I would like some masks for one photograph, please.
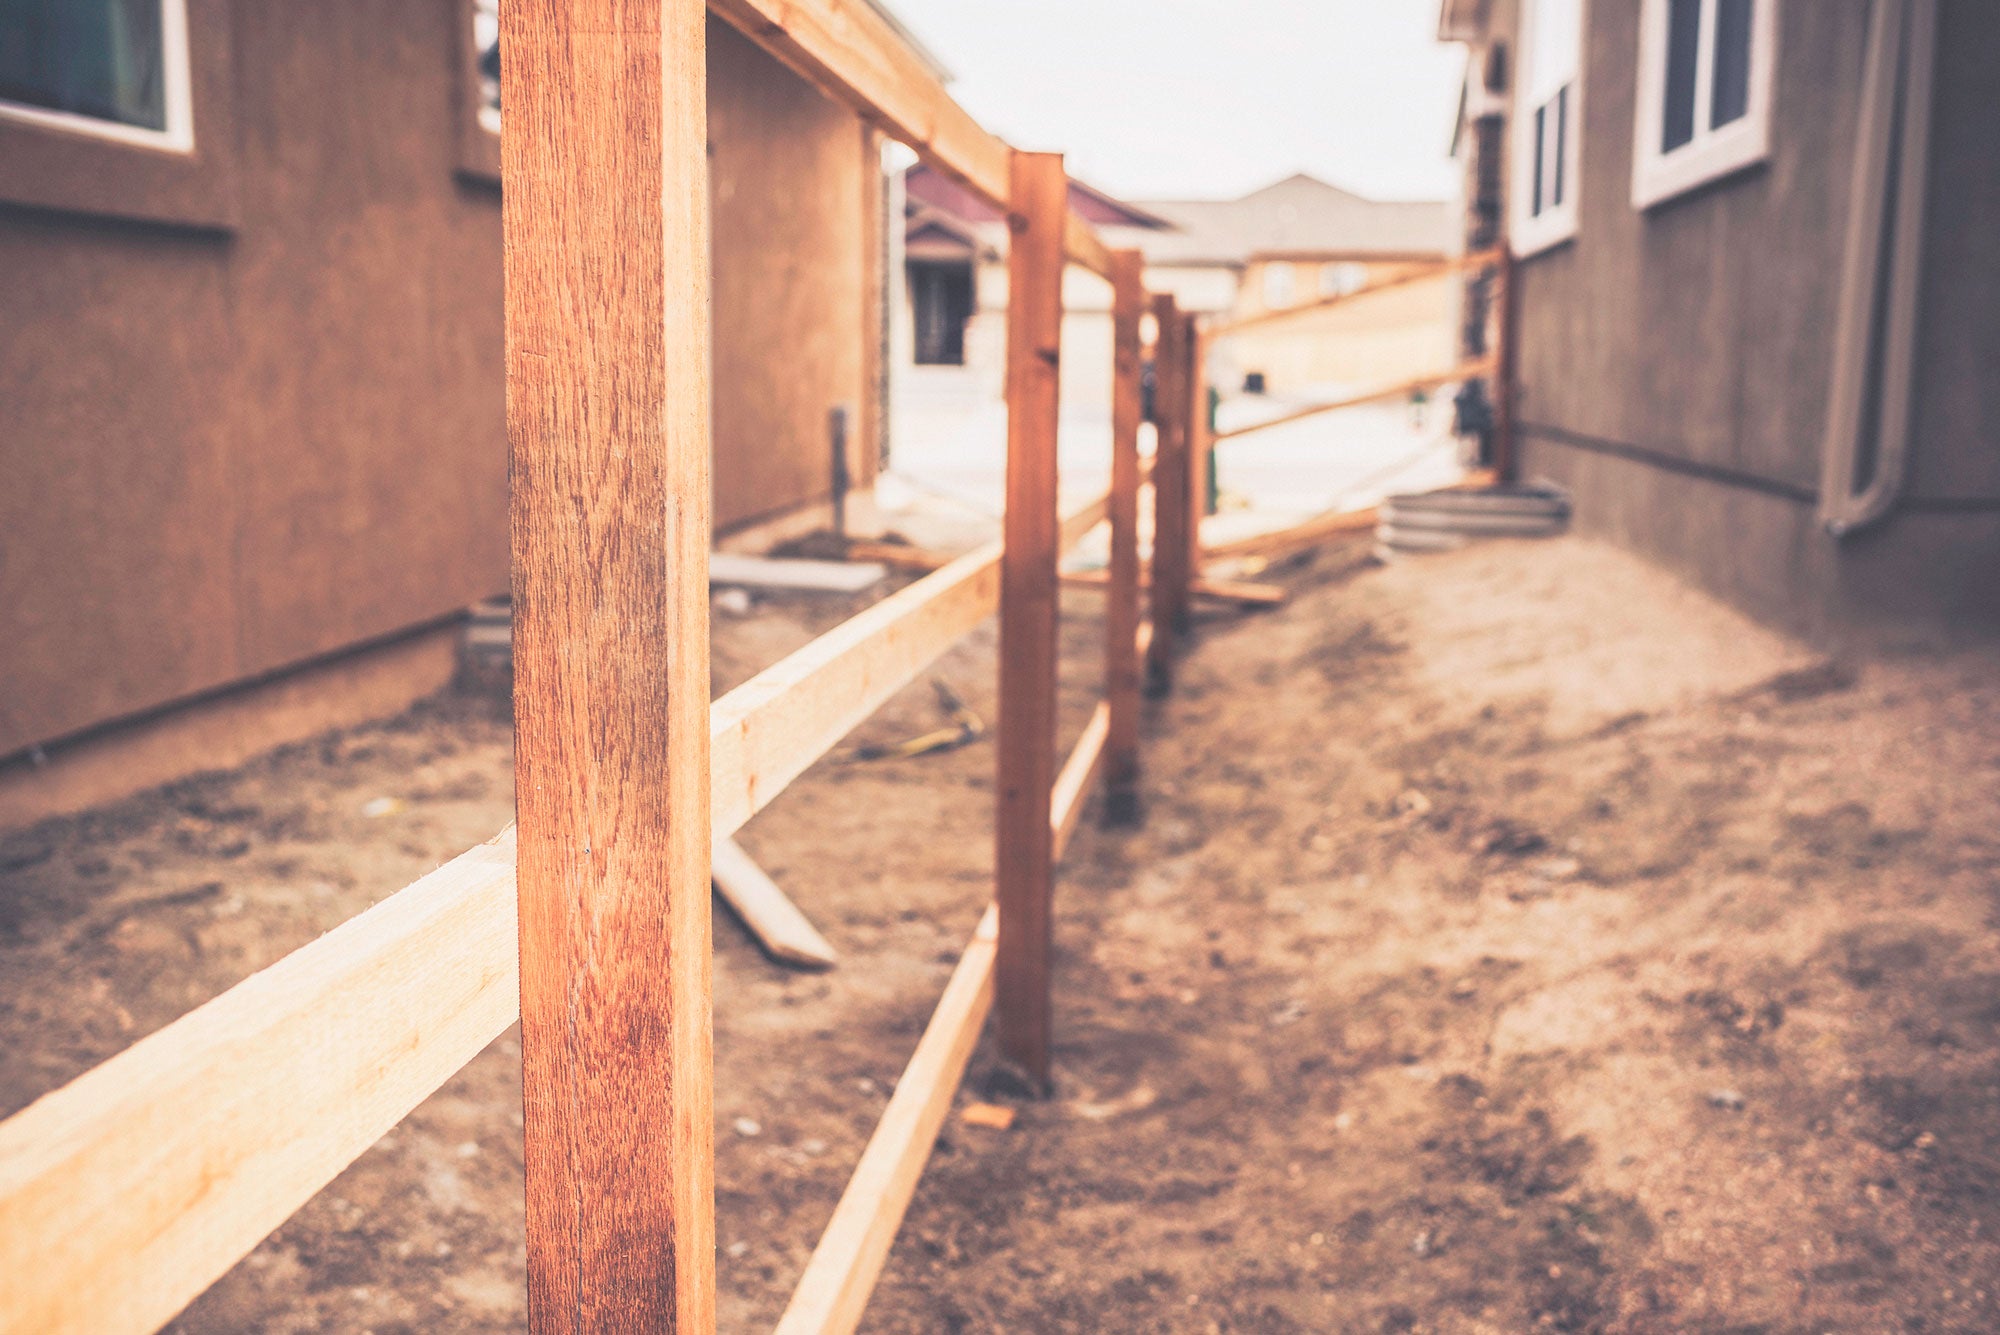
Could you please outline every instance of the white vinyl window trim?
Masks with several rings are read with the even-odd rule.
[[[146,148],[189,155],[194,147],[190,52],[186,0],[160,0],[165,129],[136,126],[89,115],[32,106],[0,99],[0,119]]]
[[[1667,89],[1669,0],[1644,0],[1642,10],[1632,194],[1633,207],[1643,211],[1769,158],[1779,0],[1754,0],[1749,36],[1747,105],[1743,115],[1719,128],[1711,124],[1718,0],[1700,0],[1700,19],[1695,71],[1693,138],[1669,152],[1662,149]]]
[[[1514,254],[1523,258],[1545,251],[1577,236],[1583,99],[1582,56],[1585,0],[1527,0],[1523,7],[1519,48],[1522,53],[1513,116],[1509,194],[1509,242]]]

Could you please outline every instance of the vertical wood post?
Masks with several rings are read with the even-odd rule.
[[[1208,410],[1207,347],[1196,314],[1184,313],[1187,329],[1184,346],[1188,369],[1185,383],[1188,397],[1188,524],[1186,531],[1185,583],[1180,596],[1183,630],[1192,608],[1191,584],[1202,572],[1201,524],[1207,513],[1211,439]]]
[[[710,535],[705,10],[702,0],[510,0],[502,7],[508,102],[504,142],[507,417],[511,461],[519,904],[530,1331],[714,1331],[713,1186],[709,851],[707,553]]]
[[[1517,480],[1516,397],[1516,334],[1518,325],[1516,291],[1516,267],[1511,250],[1503,239],[1496,267],[1497,302],[1494,310],[1493,403],[1493,456],[1490,462],[1498,485],[1509,485]]]
[[[995,995],[1002,1055],[1037,1086],[1048,1087],[1052,1033],[1050,970],[1053,857],[1051,791],[1055,776],[1058,592],[1057,432],[1067,180],[1061,155],[1016,152],[1011,159],[1007,371],[1008,442],[1000,620],[1001,629],[997,745],[996,892],[998,919]]]
[[[1137,528],[1139,480],[1138,434],[1142,409],[1140,325],[1144,311],[1143,260],[1138,250],[1119,250],[1112,254],[1113,322],[1112,466],[1109,511],[1110,551],[1106,614],[1106,695],[1109,717],[1105,754],[1105,817],[1113,823],[1134,821],[1138,813],[1139,715],[1143,678],[1136,642],[1140,612],[1140,572]]]
[[[1189,473],[1185,381],[1187,368],[1184,344],[1187,328],[1171,295],[1156,295],[1153,306],[1157,331],[1154,352],[1154,416],[1158,433],[1153,473],[1154,513],[1151,583],[1149,607],[1153,631],[1148,664],[1148,689],[1160,695],[1171,687],[1175,643],[1185,604]]]

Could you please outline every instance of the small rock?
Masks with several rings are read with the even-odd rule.
[[[1432,1248],[1432,1235],[1430,1231],[1426,1230],[1418,1233],[1412,1243],[1411,1250],[1417,1257],[1425,1257],[1431,1254]]]
[[[393,814],[401,808],[401,802],[394,797],[380,796],[365,802],[360,809],[362,815],[369,818],[380,818]]]
[[[740,1135],[746,1137],[755,1137],[761,1134],[762,1128],[760,1122],[746,1116],[742,1116],[735,1118],[732,1124],[734,1130]]]
[[[726,615],[738,617],[747,616],[753,611],[754,603],[750,594],[742,588],[731,587],[716,591],[711,598],[711,605],[713,609]]]
[[[749,1243],[740,1240],[729,1244],[726,1250],[728,1256],[732,1258],[740,1258],[749,1252]]]
[[[1710,1104],[1718,1108],[1730,1111],[1740,1111],[1745,1105],[1745,1097],[1735,1090],[1727,1089],[1719,1089],[1710,1092],[1707,1097]]]

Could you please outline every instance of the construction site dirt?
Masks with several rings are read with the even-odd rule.
[[[1079,831],[1058,880],[1056,1094],[1029,1100],[981,1047],[863,1326],[892,1332],[1965,1331],[2000,1329],[2000,664],[1990,655],[1827,662],[1616,551],[1567,540],[1492,544],[1382,568],[1350,544],[1263,574],[1292,592],[1274,611],[1203,610],[1175,688],[1148,726],[1142,823]],[[0,1113],[11,1113],[500,828],[511,816],[510,727],[500,698],[452,694],[386,724],[341,733],[97,812],[0,837]],[[992,887],[990,735],[932,755],[859,761],[852,746],[893,743],[949,724],[930,681],[920,679],[741,832],[741,842],[840,951],[836,969],[802,974],[770,962],[719,907],[715,927],[716,1136],[722,1328],[767,1329],[782,1307]],[[498,1041],[182,1314],[178,1332],[519,1330],[524,1269],[518,1042]],[[866,598],[795,595],[714,619],[718,692],[850,615]],[[1065,590],[1064,749],[1098,694],[1100,593]],[[995,644],[988,626],[933,670],[991,726]],[[1005,1117],[958,1118],[968,1103],[1007,1105]]]

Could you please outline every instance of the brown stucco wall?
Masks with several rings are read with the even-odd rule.
[[[22,205],[1,186],[0,243],[0,663],[0,755],[220,689],[424,624],[508,586],[499,193],[461,175],[460,0],[348,0],[336,5],[196,0],[194,43],[206,22],[223,24],[233,67],[231,116],[196,121],[201,153],[229,156],[227,226],[177,197],[127,219]],[[866,164],[859,123],[728,30],[711,29],[716,213],[717,524],[725,525],[822,496],[828,487],[826,409],[836,401],[865,406],[863,349],[878,322],[864,298],[868,272]],[[182,208],[195,228],[161,221]]]
[[[1677,568],[1769,619],[1819,637],[1976,631],[2000,626],[2000,516],[1963,507],[1976,497],[2000,498],[2000,399],[1989,373],[2000,360],[2000,200],[2000,104],[1990,97],[1990,70],[2000,57],[2000,14],[1976,0],[1944,0],[1911,489],[1914,501],[1877,532],[1837,542],[1814,521],[1865,34],[1866,5],[1783,4],[1771,155],[1768,164],[1642,213],[1630,201],[1639,0],[1592,0],[1587,9],[1579,237],[1520,266],[1523,469],[1574,489],[1579,527],[1611,536]]]
[[[849,442],[865,440],[872,424],[869,345],[881,320],[873,270],[879,246],[873,222],[879,169],[867,171],[867,136],[855,117],[788,72],[737,32],[714,19],[709,23],[714,247],[716,519],[719,528],[767,516],[829,493],[831,471],[829,413],[837,404],[849,407]],[[863,470],[859,485],[872,480],[873,450],[849,453]]]

